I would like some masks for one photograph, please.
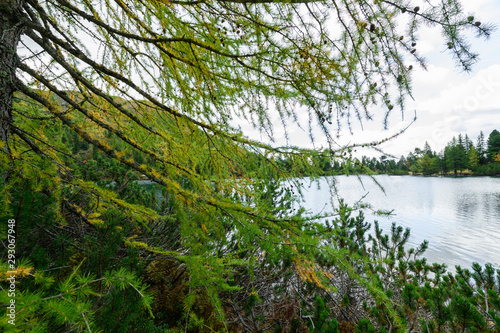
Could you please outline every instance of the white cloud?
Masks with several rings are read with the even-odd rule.
[[[457,74],[448,68],[430,66],[428,73],[418,73],[414,78],[416,89],[416,101],[410,104],[416,109],[419,118],[415,125],[418,131],[410,130],[412,137],[411,141],[428,141],[434,149],[439,150],[455,135],[467,133],[473,137],[482,129],[486,134],[494,128],[500,128],[500,64],[495,64],[472,75]]]

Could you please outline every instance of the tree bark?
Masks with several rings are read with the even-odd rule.
[[[18,61],[17,48],[22,32],[21,16],[22,0],[0,0],[0,139],[4,144],[2,148],[5,152],[10,153],[9,143],[10,129],[12,122],[13,97],[15,90],[16,69]]]

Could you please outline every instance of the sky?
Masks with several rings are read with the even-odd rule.
[[[458,69],[452,57],[446,50],[439,30],[425,27],[421,30],[418,51],[428,60],[428,71],[419,68],[413,69],[413,100],[409,97],[403,120],[400,112],[395,112],[391,115],[388,130],[383,129],[383,114],[371,121],[364,121],[362,130],[356,122],[351,135],[348,130],[342,131],[338,143],[342,145],[369,142],[389,137],[406,127],[413,119],[415,112],[417,119],[405,132],[395,139],[385,143],[380,147],[387,153],[396,157],[405,156],[416,147],[423,148],[426,140],[434,151],[440,152],[454,136],[467,134],[475,144],[481,130],[487,139],[492,130],[500,128],[500,0],[462,0],[465,13],[474,13],[476,19],[499,26],[489,40],[471,38],[472,50],[480,54],[480,60],[468,74]],[[289,144],[301,146],[310,142],[306,125],[303,130],[292,126],[288,128]],[[276,129],[276,145],[285,144],[283,132]],[[370,150],[356,153],[371,156],[381,156],[377,152]]]
[[[414,100],[408,103],[408,111],[416,110],[417,120],[407,131],[395,140],[386,144],[384,148],[395,155],[406,154],[415,147],[423,148],[425,141],[429,143],[432,149],[439,152],[455,136],[468,134],[475,144],[481,130],[486,137],[495,129],[500,130],[500,30],[494,31],[491,38],[487,41],[481,40],[470,40],[474,51],[479,53],[480,59],[470,73],[459,72],[449,54],[443,53],[443,46],[439,34],[429,29],[424,29],[421,34],[419,50],[428,60],[429,64],[428,71],[418,70],[413,76]],[[500,22],[500,2],[496,0],[462,0],[466,12],[475,12],[475,17],[484,22],[490,22],[498,26]],[[393,124],[397,128],[399,124]]]

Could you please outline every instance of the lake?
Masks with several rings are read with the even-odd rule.
[[[376,175],[375,180],[384,188],[385,194],[369,176],[341,176],[335,177],[338,194],[348,203],[352,204],[364,197],[362,201],[371,204],[373,209],[394,210],[391,217],[376,215],[369,211],[365,211],[366,221],[371,222],[378,220],[382,228],[388,233],[392,222],[411,229],[410,246],[415,247],[424,240],[429,240],[429,247],[426,253],[429,262],[446,263],[452,272],[456,264],[468,269],[473,262],[494,264],[497,269],[500,263],[500,178],[486,177],[429,177]],[[319,184],[303,181],[304,207],[314,213],[331,210],[331,188],[328,183],[333,178],[321,178]]]

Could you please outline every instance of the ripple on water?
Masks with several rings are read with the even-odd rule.
[[[374,177],[385,189],[385,194],[366,176],[361,176],[363,186],[356,177],[337,176],[337,187],[339,194],[347,203],[352,204],[364,196],[364,201],[371,204],[376,209],[394,210],[396,215],[390,218],[366,214],[368,221],[379,220],[382,228],[388,233],[393,221],[402,226],[411,228],[410,246],[416,246],[426,239],[430,242],[426,255],[430,262],[446,263],[451,268],[455,266],[470,267],[472,262],[500,264],[500,178],[485,177],[461,178],[392,176],[380,175]],[[305,185],[305,207],[316,214],[331,203],[330,192],[327,182],[323,179],[320,183],[320,189],[315,185],[309,186]]]

